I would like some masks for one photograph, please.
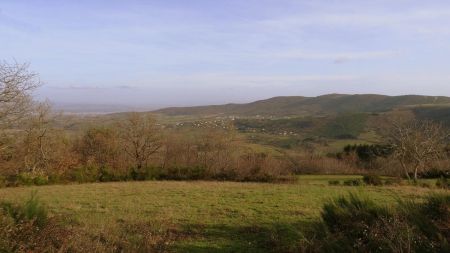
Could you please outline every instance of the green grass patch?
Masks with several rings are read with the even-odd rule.
[[[328,180],[342,180],[360,179],[362,176],[312,176],[300,176],[297,183],[285,184],[214,182],[125,182],[72,185],[60,185],[33,187],[24,187],[0,189],[0,200],[22,203],[27,200],[31,192],[37,190],[40,201],[45,205],[50,215],[68,215],[80,225],[94,235],[106,229],[113,230],[123,223],[149,223],[153,224],[168,223],[176,227],[176,232],[179,236],[173,247],[177,252],[284,252],[295,249],[301,234],[310,229],[312,224],[319,218],[323,204],[330,199],[352,192],[362,194],[374,200],[388,204],[394,203],[399,199],[419,199],[433,189],[410,186],[380,187],[362,187],[328,186]]]

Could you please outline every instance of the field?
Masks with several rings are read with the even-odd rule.
[[[63,215],[71,218],[71,222],[93,234],[117,230],[121,224],[140,224],[147,223],[161,229],[170,228],[177,236],[172,248],[176,252],[265,252],[288,251],[295,248],[302,236],[319,217],[321,208],[324,202],[334,197],[352,192],[377,200],[377,202],[389,205],[400,199],[419,199],[435,189],[408,186],[376,187],[328,186],[328,180],[342,180],[354,178],[359,176],[319,176],[301,176],[297,183],[284,184],[216,182],[197,181],[193,182],[159,181],[81,184],[10,188],[0,189],[0,199],[19,203],[27,199],[32,192],[37,192],[38,196],[47,207],[52,215]]]

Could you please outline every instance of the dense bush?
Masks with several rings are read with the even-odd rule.
[[[69,175],[70,179],[79,183],[83,183],[94,182],[98,181],[99,177],[99,170],[97,167],[91,166],[87,167],[81,166],[76,168],[69,172]]]
[[[349,186],[359,186],[363,185],[363,182],[361,180],[357,179],[348,179],[350,180],[345,180],[343,183],[344,185]]]
[[[33,193],[28,201],[26,201],[24,205],[20,206],[11,204],[12,203],[4,202],[0,203],[0,209],[14,219],[15,222],[20,222],[24,220],[30,220],[34,222],[38,225],[41,226],[45,224],[47,220],[47,212],[45,208],[39,201],[35,193]]]
[[[322,222],[316,228],[312,242],[307,248],[312,252],[450,252],[449,242],[450,234],[450,195],[430,195],[425,202],[399,202],[397,206],[392,208],[383,207],[371,200],[352,195],[338,198],[325,204],[322,211]]]
[[[420,177],[423,178],[442,178],[440,177],[446,178],[450,178],[450,170],[430,169],[432,170],[430,170],[420,173]]]
[[[384,184],[387,185],[398,185],[402,184],[402,179],[398,177],[390,177],[392,178],[388,178],[384,180]]]
[[[364,175],[363,178],[364,183],[368,185],[371,185],[378,186],[383,184],[381,177],[377,175]]]
[[[161,173],[160,178],[164,179],[175,180],[193,180],[208,179],[208,173],[207,169],[201,166],[195,166],[193,167],[176,167],[168,168],[165,172]]]
[[[25,186],[34,185],[45,185],[49,184],[49,177],[41,173],[37,173],[25,172],[23,173],[19,173],[17,177],[13,179],[16,181],[10,183],[12,183],[16,185],[27,185]]]
[[[356,174],[365,173],[361,169],[356,166],[354,162],[349,162],[339,159],[334,158],[336,157],[325,157],[317,155],[313,156],[299,156],[296,160],[299,165],[294,171],[295,173],[300,174]]]
[[[372,161],[379,157],[386,157],[392,154],[393,150],[391,146],[387,145],[378,145],[380,144],[372,145],[364,144],[361,144],[357,145],[349,145],[345,146],[343,150],[346,155],[348,155],[353,152],[356,153],[356,154],[360,161],[368,162]]]
[[[329,183],[329,185],[340,185],[340,181],[338,180],[331,180],[327,183]]]
[[[436,186],[440,188],[446,189],[450,189],[450,180],[444,177],[439,178],[436,182]]]

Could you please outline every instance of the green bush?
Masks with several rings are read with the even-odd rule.
[[[8,186],[8,182],[7,177],[3,176],[0,175],[0,188],[2,188]]]
[[[49,181],[48,176],[42,174],[27,172],[22,172],[24,173],[19,173],[18,176],[12,179],[14,182],[11,183],[14,185],[24,185],[28,186],[35,185],[45,185],[49,184]]]
[[[327,184],[332,185],[340,185],[340,181],[338,180],[331,180],[327,182],[329,183]]]
[[[33,181],[34,185],[45,185],[49,184],[49,180],[47,176],[37,175],[39,176],[34,177]]]
[[[440,177],[436,182],[436,186],[440,188],[446,189],[450,189],[450,180],[444,177]]]
[[[99,168],[92,166],[82,166],[84,167],[79,167],[74,169],[70,174],[71,179],[79,183],[83,183],[94,182],[98,181],[100,177]]]
[[[305,251],[312,252],[450,252],[449,239],[450,235],[450,194],[428,196],[424,202],[409,201],[405,202],[399,202],[397,206],[389,208],[377,204],[373,201],[351,194],[346,197],[340,197],[325,204],[322,213],[322,222],[316,226],[312,241]]]
[[[207,169],[201,166],[195,166],[193,167],[172,167],[167,169],[166,174],[162,175],[163,179],[178,180],[191,180],[208,179]]]
[[[103,182],[128,181],[134,178],[131,178],[129,173],[121,171],[118,171],[114,169],[107,166],[101,166],[98,170],[98,181]]]
[[[389,178],[384,181],[384,184],[387,185],[400,185],[402,183],[402,179],[401,178],[397,178],[398,177],[394,178]]]
[[[28,220],[32,221],[39,226],[45,225],[47,218],[47,212],[46,208],[42,205],[37,197],[36,192],[33,192],[29,200],[26,201],[24,205],[14,205],[8,202],[4,202],[0,203],[0,209],[14,219],[17,224],[24,220]]]
[[[431,188],[431,184],[427,182],[422,182],[418,185],[421,187],[427,188]]]
[[[370,185],[379,186],[383,184],[382,180],[381,180],[380,176],[376,175],[364,175],[363,178],[364,183],[368,185]]]
[[[357,179],[349,179],[351,180],[346,180],[342,183],[344,183],[344,185],[349,186],[359,186],[363,185],[363,182],[361,180]]]
[[[17,184],[20,185],[24,185],[29,186],[34,184],[34,180],[35,176],[31,173],[25,172],[21,173],[19,173],[17,179]]]
[[[96,245],[94,240],[77,231],[69,231],[53,218],[48,217],[46,210],[40,202],[34,193],[28,201],[21,205],[17,205],[7,202],[0,202],[0,252],[114,252],[111,250],[104,250]]]
[[[136,168],[131,169],[129,177],[130,179],[135,180],[141,181],[146,180],[154,180],[161,179],[162,175],[163,175],[162,170],[160,167],[146,167],[138,169]]]

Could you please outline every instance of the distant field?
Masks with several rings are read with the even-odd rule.
[[[312,176],[299,176],[299,182],[292,184],[239,183],[227,182],[138,182],[104,183],[11,188],[0,189],[0,199],[17,202],[27,199],[34,190],[53,215],[65,214],[73,218],[77,224],[94,234],[106,230],[114,230],[123,222],[133,223],[148,222],[152,224],[172,227],[181,235],[174,245],[174,251],[181,252],[273,252],[277,249],[287,249],[295,247],[302,233],[308,230],[313,222],[319,218],[321,208],[325,200],[351,192],[361,194],[388,205],[399,199],[419,199],[434,189],[407,186],[385,187],[370,187],[328,186],[328,180],[342,180],[358,178],[358,176]]]

